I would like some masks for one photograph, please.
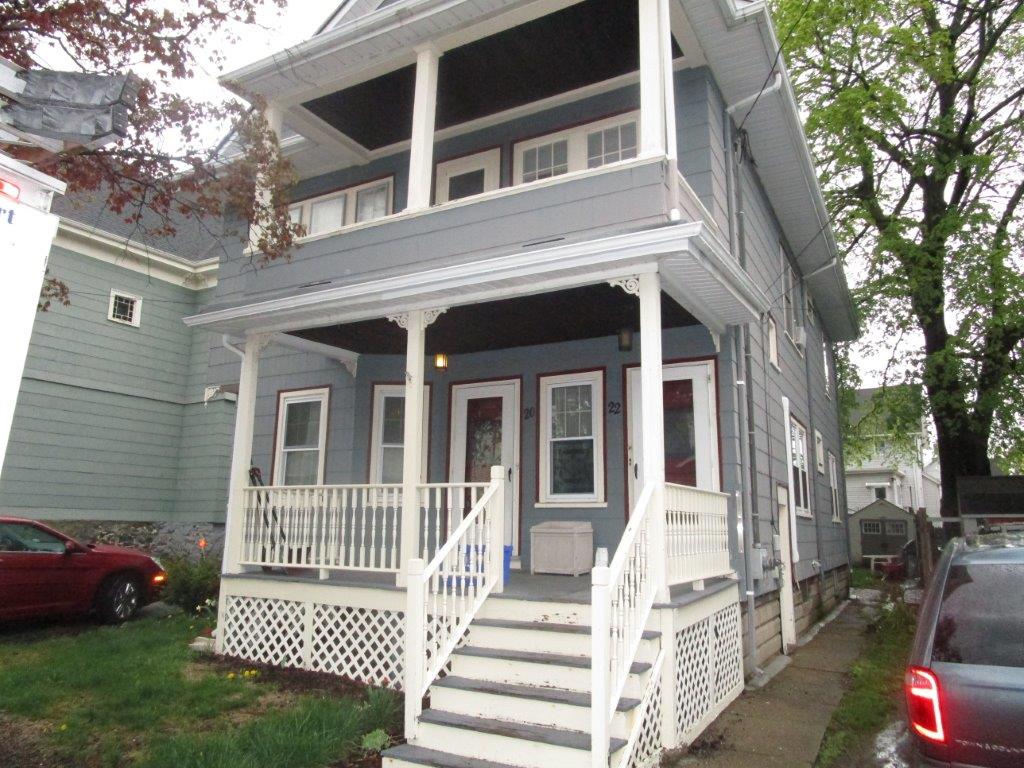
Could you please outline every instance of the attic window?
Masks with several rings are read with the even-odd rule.
[[[108,320],[132,326],[139,327],[141,318],[141,298],[115,290],[111,290],[108,312]]]

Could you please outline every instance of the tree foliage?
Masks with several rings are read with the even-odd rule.
[[[107,207],[137,227],[137,233],[172,237],[180,226],[201,227],[220,238],[226,213],[240,223],[235,234],[247,238],[249,225],[257,222],[255,244],[264,261],[287,256],[297,232],[283,204],[293,175],[260,111],[238,100],[189,98],[178,85],[194,76],[201,65],[220,63],[219,49],[233,39],[231,30],[256,23],[256,11],[266,1],[283,7],[285,0],[4,0],[0,5],[0,54],[25,68],[40,67],[40,54],[57,49],[80,71],[94,73],[134,72],[143,78],[138,107],[131,117],[127,138],[100,148],[74,148],[56,155],[32,148],[0,145],[4,150],[65,181],[70,192],[101,190],[107,197]],[[69,300],[68,288],[56,276],[48,276],[40,298],[40,309]],[[233,152],[226,158],[221,147],[211,146],[210,125],[234,126]],[[259,204],[267,198],[254,195],[257,180],[271,192],[269,208]]]
[[[890,354],[884,375],[885,384],[922,383],[927,395],[925,405],[934,422],[943,481],[943,508],[955,510],[955,477],[990,474],[989,451],[1024,468],[1022,433],[1024,368],[1024,256],[1018,217],[1024,193],[1024,0],[774,0],[778,28],[792,32],[785,52],[801,105],[807,110],[806,126],[841,245],[862,277],[855,294],[867,324],[866,335]]]

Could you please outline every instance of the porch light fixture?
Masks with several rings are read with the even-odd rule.
[[[634,338],[634,330],[630,327],[620,328],[617,334],[618,344],[618,350],[621,352],[629,352],[633,350]]]
[[[443,353],[437,353],[434,357],[434,365],[435,369],[445,371],[448,367],[448,358],[447,354]]]

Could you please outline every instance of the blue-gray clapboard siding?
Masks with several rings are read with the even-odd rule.
[[[782,396],[789,398],[792,413],[808,430],[813,517],[798,519],[799,579],[812,577],[814,559],[830,570],[848,561],[844,523],[833,524],[828,472],[818,473],[814,464],[814,430],[821,431],[825,448],[843,461],[836,402],[825,393],[821,322],[806,323],[808,342],[804,354],[782,333],[780,246],[792,254],[807,243],[787,243],[752,163],[737,165],[730,139],[735,126],[710,71],[701,67],[675,73],[679,168],[739,258],[739,230],[742,226],[746,268],[773,301],[771,311],[779,330],[779,370],[767,364],[766,327],[754,323],[749,327],[750,367],[747,377],[753,403],[756,520],[754,541],[767,543],[778,529],[776,485],[790,485],[787,457],[788,425],[783,423]],[[301,293],[308,284],[330,280],[334,285],[499,254],[531,239],[587,237],[648,227],[665,222],[665,179],[660,165],[627,169],[323,238],[302,246],[291,261],[256,270],[240,251],[223,262],[216,304],[246,301],[279,293]],[[401,359],[363,355],[355,382],[340,365],[309,355],[279,349],[268,351],[260,383],[255,460],[269,473],[277,390],[331,384],[331,419],[327,475],[330,482],[364,482],[366,475],[370,381],[401,381]],[[536,374],[542,370],[608,365],[606,399],[621,399],[621,361],[611,339],[561,344],[557,350],[509,350],[455,359],[448,378],[433,377],[430,478],[443,480],[448,379],[524,375],[523,407],[536,399]],[[502,148],[502,184],[510,183],[512,147],[515,140],[637,108],[637,87],[627,87],[438,143],[435,156],[439,160],[497,146]],[[621,426],[607,425],[608,510],[536,510],[531,501],[535,495],[535,437],[526,423],[523,434],[523,550],[528,560],[528,527],[541,519],[581,517],[595,521],[598,545],[614,545],[621,532],[623,512]],[[733,350],[727,338],[718,357],[723,490],[731,494],[750,479],[747,469],[740,466],[737,420],[739,406],[733,373]],[[395,177],[395,210],[404,208],[408,155],[403,153],[304,181],[296,197],[307,197],[389,174]],[[665,358],[714,352],[705,329],[692,329],[685,343],[666,333]],[[237,380],[237,361],[214,347],[213,381]],[[730,530],[737,569],[743,570],[738,551],[735,502],[730,501]],[[760,594],[776,587],[770,577],[757,586]],[[739,210],[729,200],[735,189],[739,195]],[[845,509],[845,487],[840,486],[841,508]],[[798,314],[803,315],[803,300],[797,297]],[[358,403],[354,419],[350,403]]]
[[[220,521],[223,517],[234,405],[223,401],[202,405],[209,351],[208,334],[189,331],[181,318],[198,310],[213,293],[186,288],[55,246],[49,258],[50,271],[71,287],[71,307],[56,306],[36,317],[0,484],[0,511],[37,518],[148,521],[183,520]],[[142,297],[140,327],[132,327],[107,320],[110,289],[116,289]]]

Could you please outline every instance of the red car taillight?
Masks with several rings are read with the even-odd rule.
[[[941,696],[937,678],[930,670],[918,667],[909,667],[906,673],[905,686],[909,720],[914,730],[925,739],[944,744],[945,738],[941,707]]]

